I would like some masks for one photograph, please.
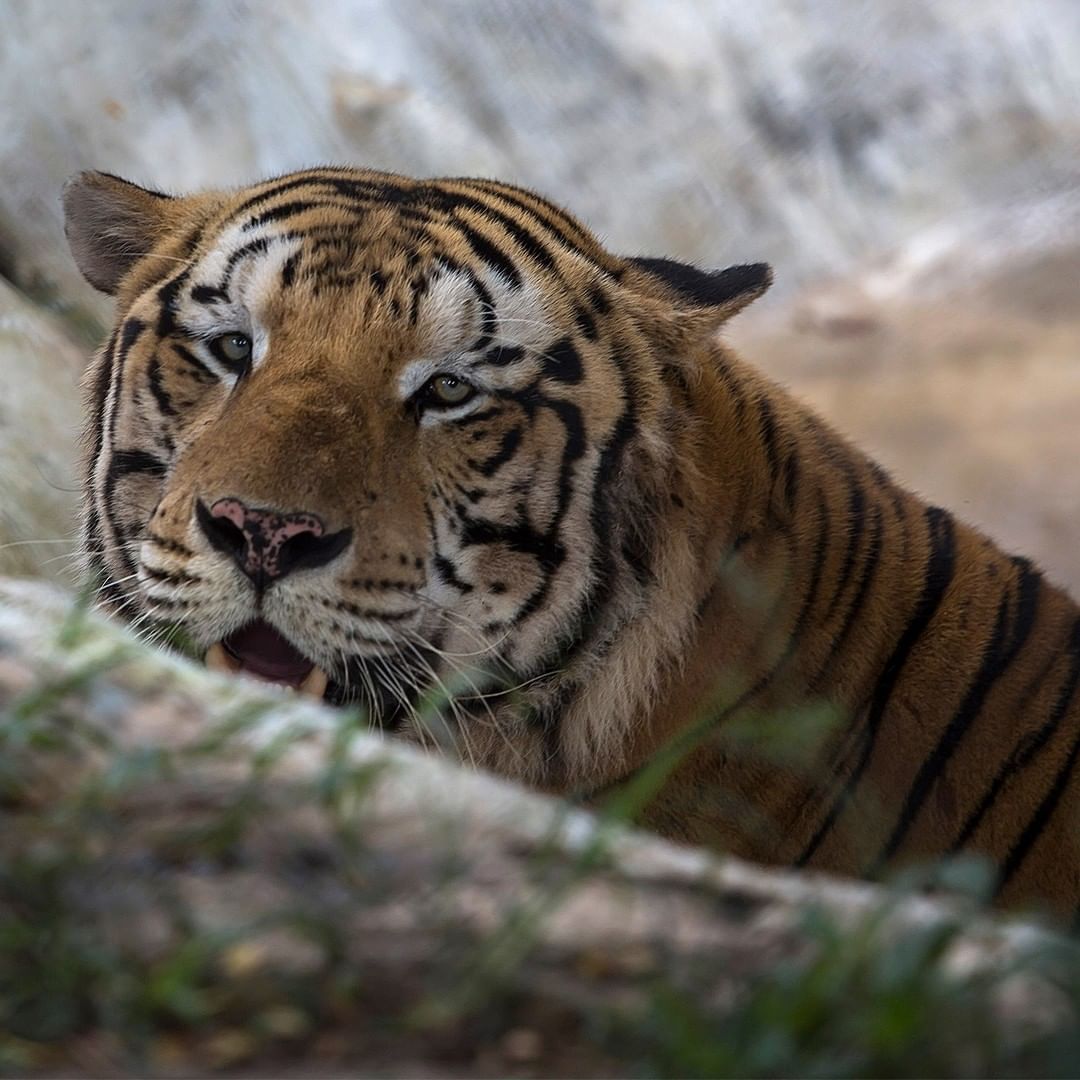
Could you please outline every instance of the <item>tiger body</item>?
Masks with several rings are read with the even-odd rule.
[[[723,323],[768,287],[767,267],[735,267],[712,275],[663,260],[618,258],[562,210],[526,190],[483,179],[422,181],[359,169],[313,169],[235,191],[168,198],[102,174],[84,174],[67,189],[68,239],[88,280],[117,297],[117,327],[88,370],[85,548],[106,605],[141,625],[180,625],[204,651],[240,639],[251,625],[325,675],[328,701],[363,704],[382,727],[536,787],[597,802],[638,776],[657,785],[640,818],[661,833],[765,862],[873,876],[908,862],[969,850],[994,860],[1002,903],[1040,901],[1072,914],[1080,903],[1080,608],[1026,561],[899,487],[881,468],[717,340]],[[436,691],[445,698],[437,716],[420,706]]]

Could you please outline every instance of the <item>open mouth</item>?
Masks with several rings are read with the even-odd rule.
[[[210,647],[205,656],[206,666],[214,670],[245,674],[264,681],[290,687],[317,699],[323,699],[328,683],[328,675],[301,653],[271,625],[261,619],[247,625]]]

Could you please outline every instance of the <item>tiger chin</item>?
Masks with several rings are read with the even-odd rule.
[[[651,767],[657,788],[640,821],[666,835],[765,862],[875,877],[905,864],[966,851],[994,863],[1000,903],[1037,902],[1071,914],[1080,903],[1080,608],[1025,559],[1008,555],[943,509],[927,505],[719,341],[721,327],[769,287],[771,270],[760,263],[707,272],[672,260],[615,256],[562,208],[522,188],[483,179],[418,180],[363,169],[318,167],[236,190],[171,197],[102,173],[82,173],[65,188],[66,236],[83,275],[116,300],[115,328],[86,371],[85,553],[106,607],[144,629],[180,627],[213,665],[365,708],[376,725],[542,789],[595,802]]]

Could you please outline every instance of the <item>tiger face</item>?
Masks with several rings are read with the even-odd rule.
[[[675,655],[692,624],[695,596],[686,595],[669,616],[653,612],[650,597],[677,582],[707,536],[678,513],[689,483],[682,443],[695,437],[696,418],[687,405],[704,343],[720,323],[768,287],[768,268],[751,265],[709,275],[672,262],[614,257],[564,211],[522,189],[484,180],[420,181],[355,169],[321,169],[289,175],[238,191],[169,198],[101,173],[82,174],[66,190],[67,234],[77,261],[91,284],[117,297],[116,328],[86,373],[85,552],[107,605],[149,632],[180,626],[210,664],[366,708],[377,724],[417,739],[449,742],[461,755],[554,788],[589,772],[594,757],[641,709],[658,656]],[[587,689],[602,663],[615,679],[603,716],[588,705]],[[567,698],[584,693],[577,725],[550,722]]]

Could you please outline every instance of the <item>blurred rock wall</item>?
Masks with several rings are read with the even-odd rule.
[[[1074,467],[1080,398],[1080,0],[529,0],[0,0],[0,273],[55,313],[84,344],[97,337],[110,309],[80,281],[63,244],[58,196],[65,177],[82,168],[102,168],[170,191],[236,183],[305,165],[340,160],[418,174],[490,173],[537,187],[585,217],[617,250],[669,254],[710,264],[765,258],[777,267],[777,288],[731,329],[746,355],[789,384],[915,488],[986,527],[1008,547],[1028,552],[1080,593],[1080,473]],[[73,380],[80,353],[62,342],[52,317],[0,292],[0,324],[18,310],[19,333],[0,332],[0,570],[40,572],[58,534],[71,527],[70,465],[77,411]]]
[[[837,272],[902,243],[918,230],[975,207],[1025,205],[1075,185],[1080,128],[1080,4],[1073,0],[693,0],[316,0],[3,0],[0,51],[0,255],[18,280],[86,300],[61,247],[56,194],[65,177],[80,168],[98,167],[170,190],[234,183],[317,162],[347,161],[418,174],[491,173],[539,188],[584,216],[616,247],[631,252],[671,253],[707,263],[766,258],[779,266],[780,289]]]

